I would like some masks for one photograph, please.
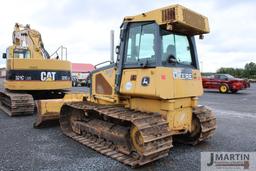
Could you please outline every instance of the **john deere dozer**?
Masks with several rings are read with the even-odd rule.
[[[151,11],[134,16],[125,17],[121,26],[120,37],[120,44],[117,48],[117,59],[116,63],[97,69],[90,74],[90,90],[83,102],[72,102],[63,104],[64,102],[57,103],[60,109],[60,125],[64,134],[81,143],[103,154],[133,167],[140,166],[161,158],[167,156],[172,146],[173,140],[184,143],[194,145],[211,137],[216,129],[216,118],[213,112],[205,106],[198,106],[198,97],[203,94],[202,82],[194,37],[197,35],[202,39],[204,34],[209,32],[208,20],[207,18],[180,5],[174,5]],[[52,102],[48,101],[50,106]]]

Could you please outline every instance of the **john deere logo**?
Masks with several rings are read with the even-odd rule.
[[[148,86],[150,83],[150,78],[148,77],[143,77],[141,83],[142,86]]]
[[[55,79],[56,72],[41,72],[41,81],[54,81]]]

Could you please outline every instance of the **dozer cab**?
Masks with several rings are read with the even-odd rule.
[[[41,35],[38,31],[31,29],[29,25],[23,25],[16,23],[13,32],[13,45],[7,48],[6,53],[2,54],[6,61],[6,79],[4,82],[4,89],[6,90],[0,92],[0,109],[11,116],[34,114],[35,104],[34,100],[63,98],[65,92],[71,88],[71,63],[67,59],[67,49],[62,46],[52,55],[50,56],[46,50],[45,50]]]
[[[135,167],[143,165],[167,156],[172,146],[173,140],[175,141],[194,145],[211,137],[216,129],[216,118],[213,112],[205,106],[198,106],[198,97],[203,94],[202,82],[194,37],[198,35],[202,38],[204,34],[209,32],[208,20],[207,18],[180,5],[174,5],[140,14],[135,16],[125,17],[121,26],[120,37],[120,44],[117,48],[117,62],[95,70],[90,74],[90,89],[83,102],[60,103],[61,108],[60,113],[60,125],[64,134],[86,146],[130,166]]]

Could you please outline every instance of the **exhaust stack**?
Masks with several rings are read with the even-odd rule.
[[[114,63],[114,30],[111,30],[110,33],[110,59],[111,63]]]

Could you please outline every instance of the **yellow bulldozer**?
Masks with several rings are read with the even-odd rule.
[[[173,140],[175,141],[194,145],[211,137],[216,129],[216,118],[213,112],[206,107],[198,105],[198,97],[203,94],[202,81],[201,75],[199,69],[199,65],[195,41],[195,36],[202,38],[204,34],[209,33],[208,18],[201,15],[180,5],[173,5],[147,12],[133,16],[125,17],[120,29],[120,44],[116,47],[117,61],[106,66],[94,70],[90,75],[90,88],[82,102],[72,102],[64,103],[68,100],[43,100],[39,101],[41,108],[39,115],[49,115],[54,112],[55,117],[60,110],[59,120],[62,131],[66,135],[86,146],[91,148],[103,154],[133,167],[141,166],[166,156],[173,145]]]
[[[16,23],[13,32],[13,45],[7,48],[6,53],[3,54],[3,58],[6,59],[6,79],[4,82],[4,90],[0,91],[0,109],[11,116],[24,115],[29,115],[34,113],[35,109],[35,100],[44,99],[50,99],[63,98],[66,93],[71,87],[71,63],[67,59],[67,49],[62,46],[54,53],[50,56],[48,52],[45,50],[41,35],[38,31],[31,29],[29,25],[23,25]],[[82,94],[79,93],[71,96],[77,96],[76,99],[82,99]]]

